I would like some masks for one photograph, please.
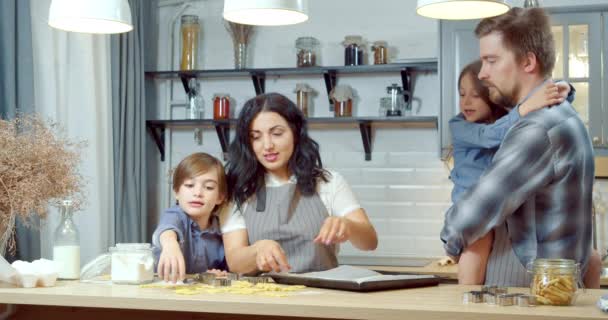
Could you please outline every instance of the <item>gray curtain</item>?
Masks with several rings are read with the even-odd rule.
[[[4,119],[12,119],[18,114],[32,113],[34,109],[33,56],[30,5],[30,0],[0,0],[0,117]],[[40,258],[41,253],[40,246],[40,239],[39,222],[36,220],[31,228],[25,228],[17,218],[17,252],[15,257],[9,257],[9,260],[18,259],[31,261]]]
[[[144,38],[148,30],[152,30],[146,20],[155,1],[143,0],[129,0],[132,14],[133,30],[127,33],[112,36],[111,42],[112,82],[112,103],[114,159],[114,182],[115,206],[114,210],[115,238],[116,243],[127,242],[150,242],[151,236],[147,234],[146,164],[145,150],[146,136],[145,122],[146,118],[145,95],[144,64],[146,51]]]

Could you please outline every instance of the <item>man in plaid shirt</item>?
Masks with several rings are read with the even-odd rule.
[[[594,153],[586,128],[568,101],[531,113],[521,119],[510,129],[495,156],[491,165],[477,183],[447,212],[441,236],[447,255],[457,258],[467,246],[494,229],[495,237],[486,272],[486,285],[529,286],[530,278],[524,267],[536,258],[565,258],[577,260],[585,274],[585,282],[588,287],[599,287],[600,258],[596,253],[590,260],[592,230],[592,188],[594,177]],[[478,77],[487,84],[492,99],[504,105],[519,105],[550,79],[555,61],[554,42],[548,17],[541,8],[528,9],[514,8],[503,15],[482,20],[474,31],[480,40],[480,54],[483,65]],[[588,268],[589,260],[594,266]]]

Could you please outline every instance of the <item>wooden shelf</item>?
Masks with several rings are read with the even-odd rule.
[[[371,160],[372,144],[372,126],[384,124],[401,125],[408,127],[422,127],[437,128],[437,117],[413,117],[390,117],[384,118],[376,117],[312,118],[307,119],[310,125],[324,124],[333,125],[339,124],[352,125],[358,125],[360,131],[365,153],[365,160]],[[166,128],[204,128],[215,127],[225,159],[226,158],[229,140],[230,127],[236,125],[236,119],[222,120],[200,119],[202,120],[150,120],[146,121],[146,127],[153,138],[159,150],[163,162],[165,158],[165,134]]]
[[[185,92],[189,95],[191,91],[188,85],[190,79],[194,78],[198,79],[211,78],[227,78],[250,77],[253,83],[256,95],[265,93],[265,80],[267,76],[298,75],[322,75],[324,79],[327,93],[329,100],[329,93],[336,86],[338,75],[365,73],[365,74],[376,73],[400,72],[405,101],[408,102],[413,95],[411,82],[412,82],[412,72],[432,72],[437,71],[437,59],[411,59],[413,60],[397,63],[378,65],[338,66],[325,66],[294,68],[268,68],[234,69],[198,70],[184,71],[149,71],[145,73],[148,78],[157,79],[181,79]]]

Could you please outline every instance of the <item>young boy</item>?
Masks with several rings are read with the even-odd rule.
[[[183,280],[186,274],[205,272],[211,269],[226,270],[226,264],[222,238],[216,213],[228,194],[224,169],[220,161],[206,153],[194,153],[183,159],[176,168],[173,175],[173,190],[178,204],[165,210],[153,235],[154,252],[157,263],[157,271],[161,279],[174,282]]]

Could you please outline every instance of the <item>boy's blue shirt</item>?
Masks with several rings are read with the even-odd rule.
[[[155,270],[162,250],[160,242],[160,236],[164,231],[169,230],[175,231],[184,257],[187,274],[201,273],[211,269],[227,270],[225,255],[219,223],[219,219],[214,214],[211,218],[211,222],[208,228],[201,230],[198,224],[193,220],[177,205],[176,205],[165,210],[153,235],[153,251],[155,258]]]

